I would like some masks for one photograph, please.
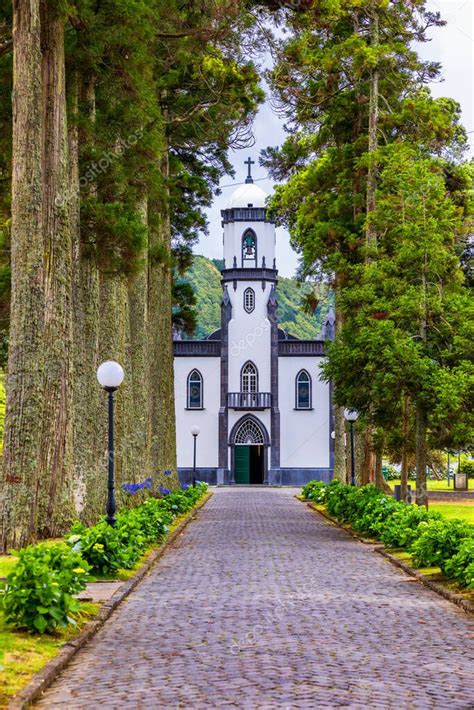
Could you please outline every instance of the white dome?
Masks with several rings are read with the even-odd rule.
[[[245,183],[237,188],[230,197],[226,205],[225,209],[240,208],[246,208],[250,206],[256,208],[260,208],[265,207],[267,193],[258,186],[253,183]]]

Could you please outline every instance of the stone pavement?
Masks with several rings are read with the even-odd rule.
[[[251,710],[330,708],[378,709],[389,708],[474,708],[474,626],[465,613],[411,579],[365,545],[354,540],[294,498],[295,489],[242,488],[217,489],[206,506],[95,637],[78,655],[44,696],[40,708],[103,708],[190,709],[239,708]]]

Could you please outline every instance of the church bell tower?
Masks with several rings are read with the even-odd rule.
[[[221,483],[277,483],[280,463],[280,442],[278,396],[278,337],[276,292],[277,274],[275,256],[275,224],[268,216],[266,204],[267,194],[254,182],[251,169],[254,162],[249,158],[245,163],[248,170],[245,182],[234,191],[222,212],[224,266],[222,273],[223,294],[221,308],[221,390],[219,420],[219,477]],[[255,480],[243,481],[235,479],[238,474],[237,458],[242,455],[243,447],[249,448],[255,460],[252,469]]]

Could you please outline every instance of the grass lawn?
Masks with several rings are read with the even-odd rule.
[[[63,645],[69,641],[86,622],[98,612],[100,605],[83,602],[77,619],[78,625],[69,627],[55,634],[36,635],[26,632],[14,631],[5,624],[3,614],[0,613],[0,708],[6,707],[10,698],[30,681],[34,674],[43,668],[49,660],[55,656]]]
[[[460,518],[474,524],[474,500],[468,499],[462,499],[458,502],[446,501],[434,501],[429,504],[429,510],[441,512],[446,518]]]
[[[10,573],[14,566],[17,560],[17,558],[10,555],[0,555],[0,577],[6,577]]]
[[[429,491],[454,491],[454,488],[452,478],[450,481],[450,486],[448,486],[446,478],[440,481],[428,479],[427,483],[427,487]],[[393,480],[387,482],[393,489],[395,485],[400,484],[400,480]],[[412,488],[412,490],[415,490],[416,484],[415,480],[409,480],[408,483]],[[474,489],[474,481],[470,480],[468,486],[469,484],[469,490]]]

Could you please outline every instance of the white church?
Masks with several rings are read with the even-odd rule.
[[[334,463],[333,416],[330,385],[320,380],[320,371],[325,352],[325,341],[334,337],[334,314],[331,309],[319,340],[301,340],[288,335],[278,327],[277,302],[278,273],[275,257],[276,232],[274,222],[267,216],[265,192],[252,181],[251,170],[252,161],[248,158],[248,176],[244,184],[237,188],[222,211],[224,266],[222,273],[221,328],[203,340],[174,340],[174,351],[178,469],[181,482],[192,482],[194,461],[196,479],[217,485],[238,484],[301,485],[313,479],[331,480]]]

